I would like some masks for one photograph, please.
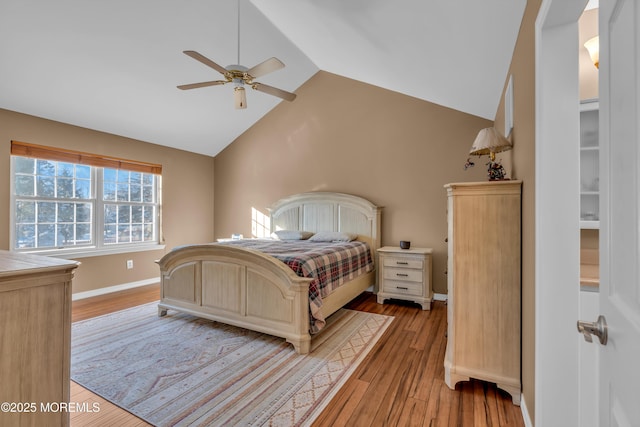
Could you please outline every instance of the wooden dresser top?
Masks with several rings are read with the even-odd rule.
[[[14,277],[18,275],[35,273],[48,271],[63,270],[74,270],[80,263],[75,261],[44,256],[11,252],[4,250],[0,250],[0,278],[10,276]]]

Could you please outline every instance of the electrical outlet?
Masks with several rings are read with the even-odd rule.
[[[133,269],[133,260],[127,260],[126,263],[127,269]]]

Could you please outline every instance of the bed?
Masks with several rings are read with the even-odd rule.
[[[312,334],[309,329],[313,319],[310,315],[309,288],[313,278],[299,276],[281,260],[257,250],[234,244],[213,243],[181,246],[173,249],[158,261],[161,274],[161,299],[158,306],[159,316],[164,316],[171,309],[232,325],[281,337],[293,345],[298,354],[309,353]],[[311,192],[289,196],[274,203],[269,209],[270,232],[281,230],[294,231],[351,233],[357,235],[357,241],[368,245],[374,264],[376,259],[376,251],[380,246],[381,208],[360,197],[341,193]],[[376,270],[372,270],[344,283],[322,299],[320,316],[327,317],[368,288],[376,285]]]

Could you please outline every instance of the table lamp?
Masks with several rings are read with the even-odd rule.
[[[480,130],[473,144],[469,153],[476,156],[489,155],[491,160],[488,164],[488,176],[489,180],[501,180],[506,179],[506,174],[504,168],[499,162],[495,162],[495,153],[506,151],[512,149],[512,143],[502,136],[498,130],[493,127]]]

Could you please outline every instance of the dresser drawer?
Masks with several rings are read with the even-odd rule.
[[[384,268],[384,279],[389,280],[407,281],[414,282],[418,282],[422,283],[423,279],[423,270],[415,270],[404,268]]]
[[[419,259],[415,259],[388,257],[384,257],[383,264],[386,267],[413,268],[411,269],[422,269],[424,264],[423,260]]]
[[[411,282],[391,280],[385,280],[383,284],[383,291],[386,292],[398,295],[402,295],[423,296],[423,284],[420,282]]]

